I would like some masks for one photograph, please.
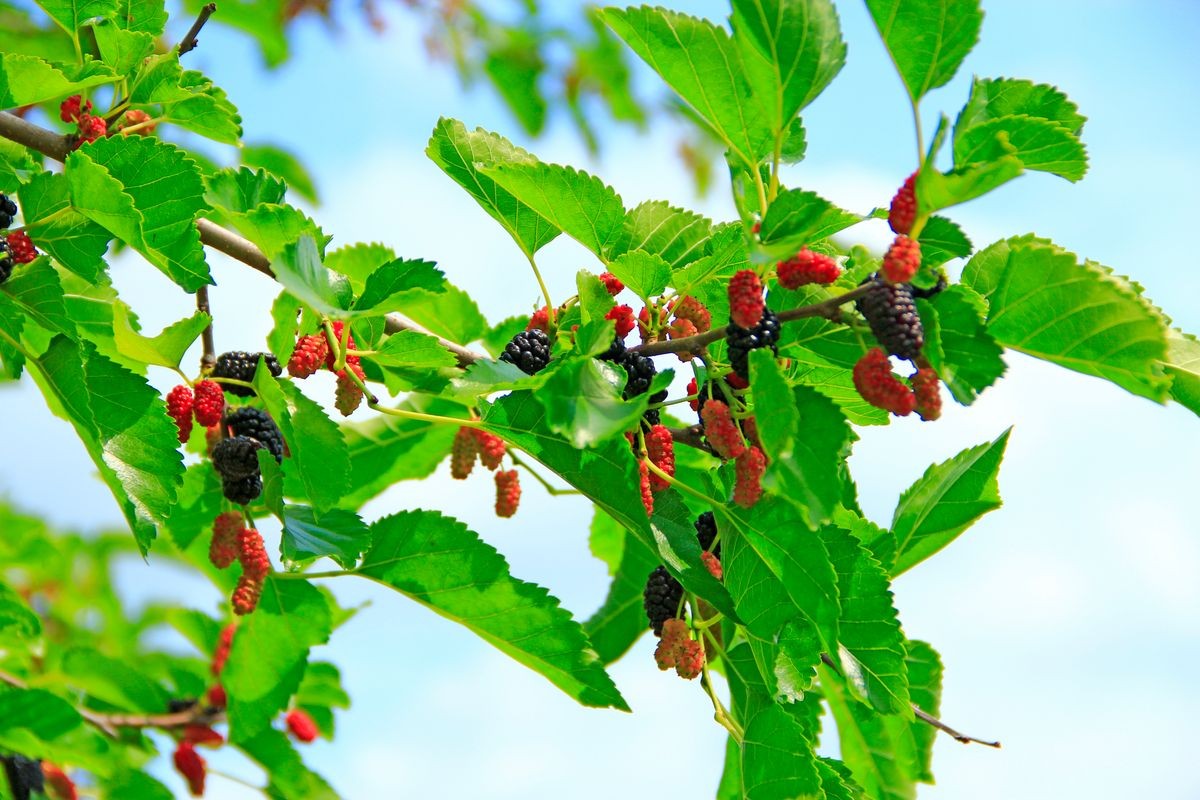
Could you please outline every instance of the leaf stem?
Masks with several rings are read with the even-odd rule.
[[[512,448],[509,448],[508,454],[513,464],[524,469],[552,496],[579,495],[583,493],[577,489],[567,489],[557,488],[552,485],[536,470],[529,464],[519,457]]]
[[[669,484],[680,490],[685,492],[702,501],[709,504],[717,504],[717,501],[697,490],[678,480],[661,469],[648,459],[643,459],[650,471]]]
[[[554,323],[555,309],[549,290],[537,265],[534,255],[524,248],[522,248],[539,286],[546,304],[548,320],[552,325]]]
[[[477,428],[485,427],[481,421],[462,418],[455,418],[429,414],[380,405],[379,403],[368,398],[368,404],[372,409],[381,413],[397,417],[425,421],[433,423],[450,424],[466,427]]]

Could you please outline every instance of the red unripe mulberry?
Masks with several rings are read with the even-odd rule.
[[[514,469],[509,471],[500,470],[495,473],[496,495],[495,512],[498,517],[509,518],[516,514],[521,494],[518,471]]]
[[[81,95],[72,95],[60,103],[60,119],[64,122],[77,122],[83,114],[89,114],[93,107],[91,101],[82,101]]]
[[[711,314],[701,302],[692,296],[685,296],[677,301],[673,307],[673,313],[677,320],[687,320],[694,324],[697,332],[702,333],[711,330]]]
[[[218,732],[206,725],[188,725],[183,728],[183,740],[198,746],[220,747],[225,741],[223,736]]]
[[[6,241],[13,260],[18,264],[26,264],[35,260],[38,254],[36,249],[26,232],[22,230],[9,233],[6,237]]]
[[[615,324],[617,337],[623,339],[632,331],[636,324],[633,311],[629,305],[615,305],[610,311],[606,313],[605,319],[613,320]]]
[[[359,382],[365,380],[365,374],[359,364],[348,359],[346,365],[346,369],[337,372],[334,406],[344,416],[349,416],[360,406],[364,394]],[[351,373],[358,377],[358,382],[351,377]]]
[[[78,137],[79,143],[88,142],[93,142],[108,135],[107,122],[103,117],[94,116],[84,113],[80,115],[78,123]]]
[[[884,257],[882,265],[882,271],[887,280],[893,283],[904,283],[910,281],[920,267],[921,257],[920,245],[918,241],[903,235],[898,235]]]
[[[193,390],[184,385],[178,385],[169,392],[166,399],[167,413],[176,423],[178,430],[178,442],[183,443],[188,440],[192,426],[192,414],[194,402]]]
[[[645,440],[647,451],[647,457],[652,464],[667,475],[674,476],[675,472],[675,457],[673,449],[673,438],[669,430],[664,425],[654,425],[646,435]],[[662,491],[668,488],[670,484],[664,479],[653,472],[649,471],[649,483],[652,491]]]
[[[718,556],[708,550],[701,553],[701,559],[706,568],[716,580],[723,580],[723,568]]]
[[[550,332],[549,307],[545,306],[535,311],[525,329],[530,330],[537,329],[549,334]]]
[[[889,225],[893,231],[898,234],[909,235],[915,220],[917,209],[917,203],[915,193],[915,181],[917,177],[917,172],[909,176],[898,190],[891,202],[888,218]]]
[[[471,472],[475,463],[478,451],[478,445],[472,429],[465,427],[460,427],[456,433],[451,450],[451,475],[454,479],[463,480],[467,478]]]
[[[77,800],[78,796],[77,788],[72,780],[61,768],[47,761],[42,761],[42,770],[47,790],[47,796],[55,800]]]
[[[137,126],[141,126],[132,131],[135,135],[147,136],[155,132],[156,124],[143,124],[150,122],[151,118],[149,114],[142,110],[138,109],[131,109],[124,114],[123,120],[121,126],[122,132],[128,135],[127,129]]]
[[[654,502],[650,479],[651,474],[646,461],[638,460],[639,474],[639,486],[642,502],[648,516],[652,516],[654,506]]]
[[[803,285],[814,284],[828,285],[836,281],[842,271],[835,260],[829,256],[803,248],[795,256],[777,263],[776,271],[780,284],[788,289],[795,289]]]
[[[319,734],[319,730],[315,722],[308,713],[300,709],[294,709],[286,715],[285,721],[290,732],[298,741],[306,743],[314,741]]]
[[[224,569],[230,566],[239,557],[239,547],[238,538],[243,525],[243,518],[239,512],[224,512],[215,518],[213,526],[209,555],[210,561],[219,569]]]
[[[253,578],[243,573],[239,578],[238,582],[231,596],[231,604],[235,613],[240,616],[248,615],[254,611],[260,599],[264,586],[262,580]]]
[[[243,574],[260,581],[266,577],[270,570],[270,561],[261,535],[255,528],[242,528],[238,534],[238,557],[243,569]]]
[[[855,365],[852,376],[855,387],[860,395],[869,403],[899,416],[907,416],[916,408],[916,399],[911,389],[903,383],[893,374],[890,361],[882,349],[873,347]]]
[[[704,423],[705,435],[709,443],[720,457],[727,459],[736,458],[745,451],[746,446],[739,428],[732,418],[730,409],[724,401],[711,399],[706,401],[700,413]]]
[[[211,665],[211,670],[214,676],[220,675],[230,654],[236,629],[236,625],[230,624],[222,628],[217,645],[215,649]]]
[[[689,399],[689,405],[693,411],[699,411],[699,403],[700,399],[698,393],[699,392],[697,380],[694,376],[689,382],[686,389],[687,395],[693,399]]]
[[[915,400],[915,409],[922,419],[926,421],[932,421],[940,418],[942,407],[939,376],[934,369],[926,367],[919,370],[909,378]]]
[[[224,391],[219,383],[209,380],[201,380],[195,386],[195,401],[193,407],[193,411],[196,421],[205,428],[220,424],[224,412],[225,404]]]
[[[345,329],[345,323],[341,321],[333,321],[330,326],[333,328],[334,338],[338,343],[339,349],[342,345],[342,336]],[[326,367],[333,371],[336,364],[336,359],[334,350],[328,347],[328,341],[327,344],[328,351],[326,355],[325,362]],[[347,332],[346,337],[345,347],[348,351],[356,349],[355,341],[352,335]],[[359,357],[355,355],[347,355],[346,364],[354,363],[358,363]]]
[[[744,508],[749,508],[756,504],[763,494],[761,479],[766,467],[766,461],[762,452],[756,447],[749,447],[736,459],[735,482],[733,497],[735,503]]]
[[[757,274],[752,270],[740,270],[731,278],[728,288],[731,321],[739,327],[748,329],[756,327],[761,320],[765,306],[762,284]]]
[[[227,696],[224,688],[221,684],[217,684],[207,689],[206,698],[209,705],[218,709],[224,709],[227,705]]]
[[[293,377],[302,379],[308,377],[318,371],[327,360],[329,353],[328,341],[323,332],[299,337],[287,366],[289,374]]]
[[[186,741],[181,741],[176,748],[173,758],[175,767],[187,781],[190,793],[194,796],[199,797],[203,795],[205,786],[206,766],[205,760],[196,752],[193,743]]]
[[[702,673],[705,660],[705,654],[701,642],[689,638],[681,643],[677,651],[675,668],[678,675],[682,678],[689,680],[696,678]]]
[[[501,438],[482,429],[472,429],[472,433],[476,441],[480,461],[486,469],[494,471],[498,469],[506,452],[506,444]]]
[[[610,295],[614,296],[618,294],[625,288],[623,283],[614,275],[610,272],[600,273],[599,278]]]

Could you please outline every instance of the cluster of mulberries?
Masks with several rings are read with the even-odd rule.
[[[336,369],[336,358],[323,332],[304,335],[298,338],[287,366],[288,374],[295,378],[304,379],[314,374],[323,367],[334,372],[337,377],[334,406],[345,416],[349,416],[360,404],[364,394],[359,382],[365,381],[365,374],[361,366],[360,357],[353,352],[356,348],[353,336],[345,331],[345,322],[335,321],[332,325],[334,336],[340,344],[344,332],[347,352],[343,369]]]
[[[659,341],[662,333],[666,327],[670,312],[665,306],[660,308],[656,306],[653,311],[648,307],[643,307],[638,314],[637,325],[642,344],[646,344]]]
[[[275,423],[266,412],[249,406],[243,406],[232,411],[223,419],[223,431],[226,435],[215,443],[211,450],[213,465],[222,479],[224,496],[229,500],[240,505],[246,505],[259,497],[262,491],[262,481],[258,463],[257,451],[264,448],[280,463],[284,454],[283,437]]]
[[[209,380],[200,380],[192,390],[184,385],[175,386],[167,395],[166,402],[168,415],[176,422],[180,444],[186,442],[190,436],[193,420],[207,428],[219,424],[225,406],[224,391],[217,382]]]
[[[703,646],[700,641],[691,638],[687,623],[680,619],[670,619],[665,622],[659,642],[655,652],[655,660],[660,670],[675,669],[679,677],[690,680],[698,677],[702,672],[705,661],[705,654]]]
[[[0,283],[5,282],[10,276],[16,263],[28,263],[33,257],[25,258],[28,254],[23,244],[29,242],[28,237],[22,232],[15,232],[0,240]],[[0,231],[6,230],[12,225],[13,219],[18,211],[17,205],[6,195],[0,193]],[[29,249],[32,250],[32,244],[29,243]],[[32,256],[36,258],[36,250]]]
[[[64,100],[60,105],[60,118],[65,122],[74,122],[78,126],[74,139],[75,148],[85,142],[93,142],[109,134],[105,117],[92,115],[92,101],[83,101],[79,95],[74,95]]]
[[[841,274],[841,269],[835,260],[829,256],[815,252],[807,248],[803,248],[795,256],[777,263],[776,272],[780,284],[787,289],[796,289],[804,285],[815,284],[824,285],[833,284]]]
[[[907,416],[915,409],[916,399],[911,388],[898,379],[892,371],[891,364],[886,353],[879,348],[872,348],[856,363],[852,373],[853,382],[858,393],[869,403],[899,416]]]
[[[477,459],[487,470],[495,472],[496,499],[495,509],[498,516],[511,517],[517,512],[521,491],[518,472],[514,469],[506,471],[499,468],[507,451],[506,444],[501,438],[481,429],[463,426],[457,430],[451,449],[451,476],[462,481],[469,476]]]
[[[242,351],[232,351],[219,354],[215,365],[210,374],[211,378],[237,381],[243,384],[253,384],[260,358],[262,358],[272,376],[279,377],[282,373],[282,368],[274,354],[261,352],[253,353]],[[241,397],[248,397],[254,394],[252,386],[227,383],[223,387],[228,393]]]

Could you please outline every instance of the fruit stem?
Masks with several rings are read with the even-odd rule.
[[[556,310],[547,286],[543,278],[532,253],[525,251],[526,257],[541,291],[546,304],[548,321],[552,326],[554,323]]]
[[[679,481],[662,470],[647,458],[642,460],[646,463],[649,470],[669,484],[680,490],[685,492],[702,501],[709,504],[717,504],[716,500],[691,487],[686,484]]]
[[[524,469],[552,496],[573,495],[583,494],[578,489],[567,489],[557,488],[552,485],[537,471],[529,464],[517,456],[513,450],[509,449],[508,454],[513,464]]]
[[[398,417],[425,421],[433,423],[451,424],[464,427],[477,428],[484,428],[482,421],[447,417],[380,405],[377,400],[367,398],[368,406],[374,410],[384,414]]]

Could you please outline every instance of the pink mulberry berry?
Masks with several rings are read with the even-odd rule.
[[[509,518],[516,514],[521,494],[518,471],[514,469],[509,471],[500,470],[495,473],[496,495],[495,512],[498,517]]]
[[[746,448],[741,432],[732,418],[729,406],[721,400],[711,399],[706,401],[700,413],[703,421],[707,440],[719,456],[727,459],[739,457]]]
[[[795,289],[803,285],[814,284],[828,285],[836,281],[841,273],[841,269],[833,258],[813,251],[803,247],[795,256],[777,263],[776,271],[780,284],[788,289]]]
[[[728,286],[728,294],[730,306],[730,318],[734,324],[747,329],[754,328],[761,321],[765,307],[762,284],[757,274],[752,270],[740,270],[732,277]]]
[[[744,508],[749,508],[757,503],[763,492],[761,484],[761,479],[766,467],[766,461],[762,452],[756,447],[749,447],[736,459],[735,482],[733,499],[735,503]]]
[[[884,257],[881,270],[889,282],[896,283],[902,283],[910,281],[920,267],[921,253],[919,242],[904,235],[898,235]]]
[[[898,416],[907,416],[916,408],[916,399],[911,389],[903,383],[893,374],[890,361],[882,349],[873,347],[855,365],[852,376],[855,387],[860,395],[870,404],[888,411]]]
[[[918,173],[914,173],[908,177],[892,199],[888,217],[888,221],[893,232],[907,236],[910,232],[915,220],[917,209],[917,203],[915,193],[915,181]]]

